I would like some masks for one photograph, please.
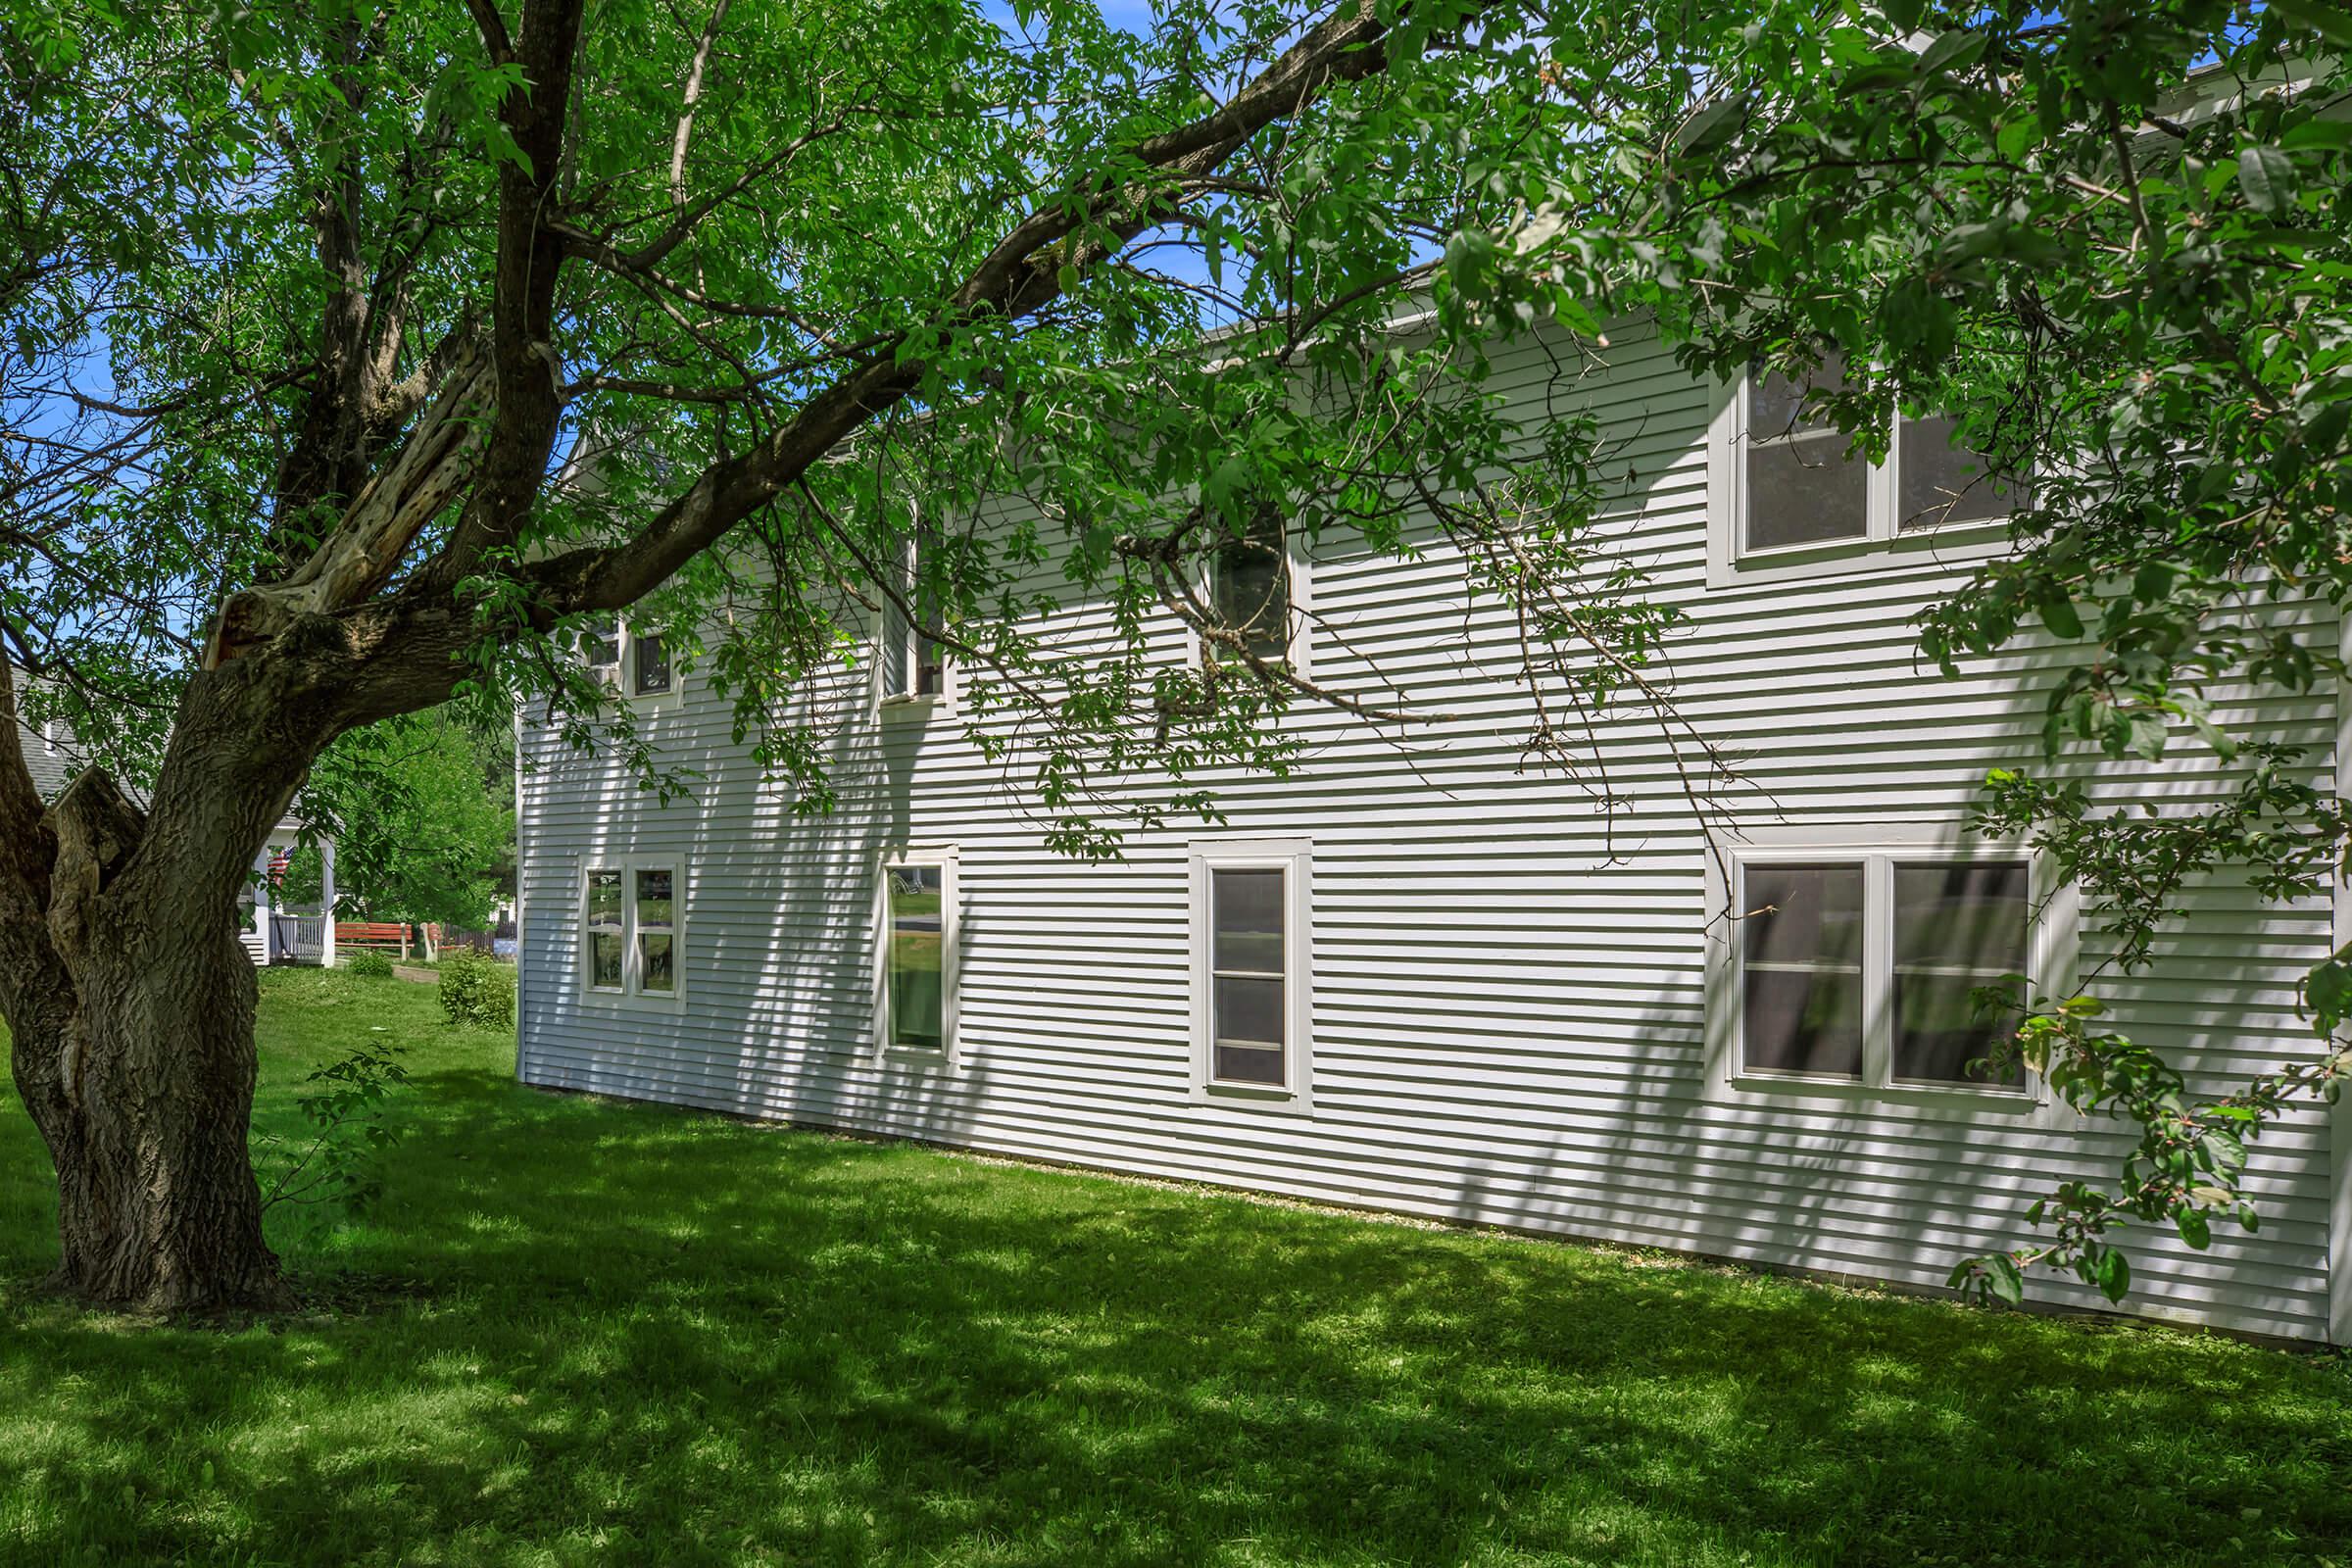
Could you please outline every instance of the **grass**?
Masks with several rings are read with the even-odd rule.
[[[0,1299],[0,1562],[33,1564],[1565,1564],[2303,1563],[2352,1558],[2352,1379],[2342,1362],[2187,1335],[2003,1315],[1541,1242],[1414,1228],[519,1089],[506,1041],[441,1026],[430,988],[334,973],[264,975],[262,1119],[291,1131],[299,1074],[377,1026],[411,1042],[416,1084],[383,1199],[364,1216],[273,1212],[273,1239],[305,1284],[345,1305],[233,1331],[155,1327],[84,1312],[15,1288]],[[0,1114],[0,1275],[35,1276],[53,1249],[44,1156],[14,1099]]]

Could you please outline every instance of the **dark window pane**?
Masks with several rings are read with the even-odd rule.
[[[2015,1016],[1999,1009],[1987,1011],[1977,1004],[1977,993],[2028,968],[2031,920],[2031,873],[2025,859],[1896,865],[1894,872],[1895,1077],[1909,1081],[2016,1083],[2014,1072],[1995,1080],[1969,1068],[2011,1031]]]
[[[1290,580],[1286,535],[1280,514],[1267,507],[1254,516],[1245,536],[1220,548],[1211,562],[1210,602],[1217,620],[1225,627],[1242,633],[1250,652],[1261,660],[1278,662],[1288,656],[1291,624]]]
[[[616,871],[590,871],[588,875],[588,924],[596,926],[610,926],[616,931],[620,929],[620,873]]]
[[[590,938],[591,959],[591,983],[599,987],[618,989],[622,984],[622,939],[617,930],[606,931],[593,932]]]
[[[634,639],[635,690],[639,696],[668,692],[671,684],[670,666],[663,638],[653,634],[640,634]]]
[[[1235,971],[1278,975],[1284,973],[1284,872],[1279,869],[1220,869],[1212,871],[1212,968],[1223,973]]]
[[[1991,976],[2027,969],[2031,900],[2029,863],[2021,859],[1898,865],[1894,868],[1896,967],[1920,964],[1947,966]]]
[[[1863,871],[1860,863],[1771,864],[1751,863],[1744,868],[1741,930],[1747,963],[1858,966],[1862,950]]]
[[[1802,416],[1803,386],[1776,373],[1751,375],[1749,380],[1746,466],[1746,549],[1762,550],[1867,536],[1869,465],[1847,454],[1847,439],[1828,423]],[[1835,369],[1824,369],[1822,384],[1835,384]]]
[[[1217,1081],[1281,1086],[1284,1082],[1284,1067],[1281,1050],[1219,1044],[1214,1053],[1213,1075]]]
[[[1214,978],[1214,1040],[1220,1044],[1241,1043],[1278,1047],[1285,1042],[1283,980],[1219,976]]]
[[[639,927],[666,928],[674,925],[673,873],[667,868],[641,868],[636,873],[636,910]]]
[[[639,937],[641,962],[640,989],[645,992],[665,994],[675,991],[673,967],[673,936],[646,934]]]
[[[912,864],[886,868],[890,930],[887,983],[892,1045],[941,1050],[944,1042],[943,1013],[944,870],[936,864]]]
[[[1977,993],[1993,983],[1993,977],[1896,972],[1893,999],[1896,1011],[1893,1074],[1898,1080],[2015,1087],[2023,1078],[2014,1063],[1997,1073],[1978,1064],[2014,1031],[2014,1014],[2000,1008],[1988,1010],[1979,1007]]]
[[[1902,420],[1898,432],[1899,477],[1897,527],[1904,531],[1998,518],[2030,504],[2030,486],[1992,478],[1981,457],[1953,446],[1954,424],[1946,417]]]
[[[1758,970],[1751,968],[1743,976],[1743,1051],[1746,1069],[1765,1072],[1799,1072],[1859,1078],[1861,1070],[1861,978],[1859,970]]]
[[[1742,871],[1743,1065],[1750,1071],[1800,1072],[1859,1078],[1861,1070],[1861,966],[1864,897],[1863,866],[1851,863],[1751,864]]]

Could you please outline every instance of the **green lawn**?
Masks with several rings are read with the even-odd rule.
[[[2172,1333],[2066,1325],[1514,1239],[1439,1232],[529,1092],[514,1085],[506,1042],[441,1028],[429,987],[282,970],[264,976],[264,1117],[284,1124],[299,1071],[377,1025],[415,1041],[412,1125],[379,1206],[359,1222],[303,1211],[274,1232],[299,1276],[344,1306],[233,1333],[146,1327],[74,1311],[14,1287],[0,1301],[0,1561],[43,1565],[420,1563],[1264,1564],[2306,1563],[2352,1557],[2352,1378],[2343,1363]],[[0,1276],[31,1277],[51,1252],[44,1158],[14,1099],[0,1114]]]

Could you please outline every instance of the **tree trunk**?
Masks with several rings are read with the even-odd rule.
[[[47,819],[58,839],[46,984],[19,992],[13,1066],[19,1089],[52,1154],[58,1177],[62,1261],[53,1283],[94,1302],[136,1310],[180,1313],[279,1307],[290,1299],[276,1259],[263,1238],[260,1195],[248,1148],[250,1108],[257,1078],[254,969],[234,932],[235,885],[215,888],[115,875],[144,835],[138,814],[100,774],[78,780]]]

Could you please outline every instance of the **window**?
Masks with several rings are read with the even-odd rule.
[[[1715,939],[1720,982],[1711,993],[1711,1020],[1725,1084],[1923,1097],[1956,1094],[2028,1101],[2032,1087],[2018,1069],[1993,1070],[1986,1059],[2014,1027],[2014,1014],[1987,1004],[1989,991],[2016,995],[2014,976],[2027,976],[2027,996],[2058,990],[2071,959],[2073,901],[2037,887],[2034,860],[2023,851],[1915,837],[1913,842],[1838,845],[1833,833],[1798,831],[1777,843],[1745,845],[1732,851],[1729,893],[1713,901],[1723,929]]]
[[[1298,841],[1245,841],[1197,847],[1191,863],[1194,933],[1195,1088],[1199,1097],[1231,1096],[1305,1105],[1309,1087],[1308,852]]]
[[[945,694],[946,669],[941,635],[945,626],[937,585],[923,579],[919,536],[906,544],[894,593],[884,593],[880,610],[877,658],[880,698],[887,703],[907,703],[938,699]]]
[[[582,662],[612,691],[637,699],[661,699],[675,690],[675,678],[665,639],[658,633],[638,631],[614,614],[592,616],[578,637]]]
[[[1899,418],[1887,459],[1876,465],[1849,453],[1847,436],[1805,407],[1809,390],[1843,384],[1835,358],[1806,382],[1776,371],[1752,371],[1733,386],[1710,433],[1710,583],[1820,574],[1825,570],[1873,569],[1886,552],[1909,545],[1935,548],[1938,559],[1998,550],[2000,541],[1979,536],[1959,546],[1936,530],[1996,522],[2030,500],[2029,487],[1992,473],[1982,457],[1954,445],[1955,422],[1942,416]]]
[[[1209,559],[1208,607],[1218,625],[1239,635],[1251,656],[1273,664],[1289,660],[1295,638],[1292,565],[1286,526],[1280,511],[1270,506],[1258,509],[1244,535],[1223,545]]]
[[[669,867],[639,867],[634,871],[633,920],[636,937],[637,976],[640,990],[648,994],[672,995],[676,992],[674,873]]]
[[[955,1044],[957,910],[955,853],[951,848],[885,854],[881,862],[876,910],[879,935],[875,994],[878,1044],[887,1052],[950,1061]]]
[[[630,860],[591,864],[585,871],[582,909],[582,966],[585,988],[592,993],[665,1003],[679,997],[683,935],[678,867],[672,863]]]
[[[586,940],[588,984],[592,990],[625,992],[623,887],[624,874],[618,869],[591,869],[587,878]]]
[[[666,693],[671,689],[672,676],[664,640],[659,634],[641,633],[631,638],[632,693],[640,697]]]

